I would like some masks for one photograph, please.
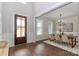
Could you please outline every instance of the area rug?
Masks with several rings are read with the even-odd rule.
[[[65,50],[71,52],[75,54],[78,54],[79,56],[79,43],[77,43],[77,45],[73,48],[72,48],[66,43],[59,41],[53,41],[47,40],[43,42],[57,47]]]

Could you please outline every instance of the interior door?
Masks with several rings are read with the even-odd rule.
[[[27,20],[26,17],[26,16],[19,15],[15,15],[15,45],[19,44],[26,43],[26,39],[27,41],[26,36],[26,27],[27,29],[26,24],[27,23],[26,20]]]

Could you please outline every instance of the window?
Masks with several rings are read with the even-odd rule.
[[[36,24],[37,30],[37,35],[41,35],[42,33],[42,25],[43,21],[41,20],[36,20],[37,26]]]
[[[17,37],[24,37],[25,35],[25,18],[19,17],[17,17],[17,30],[16,34],[17,32]]]
[[[53,32],[53,22],[48,22],[48,34],[52,34]]]

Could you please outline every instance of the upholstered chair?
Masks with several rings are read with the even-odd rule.
[[[63,34],[62,37],[62,41],[65,42],[69,43],[69,40],[66,34]]]
[[[61,40],[61,37],[60,39],[59,34],[55,34],[55,39],[57,40]]]
[[[5,41],[0,41],[0,56],[8,56],[9,48],[9,44]]]

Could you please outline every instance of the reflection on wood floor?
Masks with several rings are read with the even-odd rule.
[[[41,42],[38,42],[34,43],[26,44],[26,43],[18,45],[14,47],[11,47],[9,52],[9,56],[77,56],[77,55],[70,52],[64,50],[51,45],[46,44],[46,43]]]

